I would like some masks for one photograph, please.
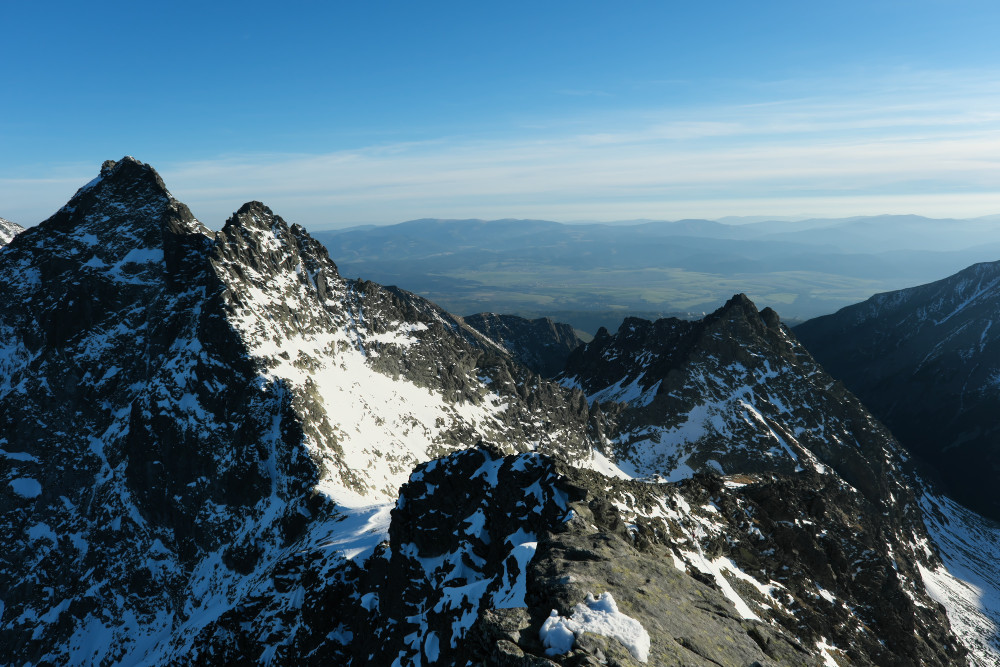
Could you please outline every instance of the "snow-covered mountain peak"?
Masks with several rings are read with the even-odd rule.
[[[861,404],[824,372],[771,310],[759,311],[745,295],[737,295],[702,321],[626,319],[616,334],[599,336],[570,355],[561,383],[581,388],[593,404],[617,403],[616,428],[606,451],[619,465],[633,474],[682,479],[702,470],[724,473],[770,470],[791,473],[807,469],[828,473],[830,467],[872,500],[882,501],[906,484],[899,475],[899,451],[889,432],[868,415]]]
[[[264,283],[276,274],[287,274],[290,270],[296,277],[292,280],[303,281],[304,285],[311,284],[321,301],[327,298],[327,291],[331,286],[330,281],[340,277],[337,268],[322,245],[312,239],[303,227],[289,224],[260,201],[252,201],[245,204],[230,217],[221,231],[216,236],[217,260],[231,267],[239,267],[240,271],[251,270],[258,275],[247,274],[242,277],[263,289],[267,287]]]
[[[244,203],[227,221],[226,227],[235,226],[245,226],[264,223],[268,228],[275,219],[281,220],[280,216],[276,216],[270,208],[262,202],[255,200]]]
[[[120,210],[129,209],[136,221],[146,220],[151,212],[155,212],[166,203],[174,199],[159,174],[149,165],[130,157],[126,157],[119,161],[108,160],[104,162],[97,177],[79,189],[61,211],[76,212],[86,214],[104,205],[109,205]]]
[[[508,452],[540,447],[581,447],[588,440],[586,412],[567,414],[564,392],[558,385],[541,382],[538,393],[548,398],[527,404],[524,384],[531,376],[500,348],[459,319],[406,291],[342,278],[324,248],[299,225],[290,225],[260,202],[249,202],[233,215],[216,237],[211,263],[225,290],[221,293],[227,320],[245,343],[250,359],[265,383],[278,382],[293,389],[293,407],[303,418],[304,442],[318,468],[321,489],[342,504],[354,505],[391,500],[413,466],[432,457],[481,442],[501,442]],[[552,419],[565,424],[569,442],[547,445],[543,424]]]
[[[22,226],[9,220],[0,217],[0,249],[7,245],[15,236],[25,230]]]
[[[232,234],[241,232],[246,234],[257,233],[266,233],[276,236],[288,233],[289,225],[279,216],[275,215],[271,209],[261,202],[257,201],[252,201],[244,204],[228,219],[222,231],[228,234]]]
[[[98,177],[77,191],[67,204],[48,219],[29,231],[29,236],[45,246],[47,254],[64,257],[61,268],[70,268],[80,261],[89,271],[104,272],[125,283],[142,280],[143,267],[154,264],[163,269],[164,262],[179,263],[189,252],[188,243],[203,243],[211,233],[197,221],[185,205],[175,200],[153,167],[127,156],[119,161],[105,161]]]

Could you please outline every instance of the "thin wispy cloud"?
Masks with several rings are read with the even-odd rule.
[[[613,95],[607,91],[597,90],[567,89],[562,89],[555,92],[560,95],[576,97],[610,97]]]
[[[173,192],[210,226],[217,226],[246,199],[262,199],[288,219],[316,227],[373,222],[390,222],[419,217],[545,217],[564,220],[589,219],[716,217],[727,215],[821,215],[915,213],[936,216],[976,216],[1000,211],[1000,83],[980,73],[916,73],[906,81],[831,82],[826,93],[813,84],[806,95],[787,82],[770,103],[740,100],[696,108],[637,109],[566,119],[563,132],[511,131],[499,138],[441,137],[433,141],[386,144],[316,155],[292,154],[236,155],[192,162],[156,164]],[[60,179],[0,181],[0,195],[9,205],[66,181]]]

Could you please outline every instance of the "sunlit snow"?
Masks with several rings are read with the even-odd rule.
[[[605,592],[596,598],[588,592],[585,602],[574,607],[570,617],[560,616],[557,611],[553,610],[540,629],[540,638],[546,649],[546,654],[552,656],[563,654],[571,650],[577,637],[583,633],[588,632],[613,638],[621,642],[637,660],[644,663],[648,660],[650,637],[645,629],[639,621],[619,611],[618,607],[611,593]]]

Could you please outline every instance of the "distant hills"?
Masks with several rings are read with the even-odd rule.
[[[746,292],[756,303],[774,308],[784,319],[795,321],[829,313],[878,293],[939,279],[972,264],[1000,258],[1000,221],[995,217],[972,219],[935,219],[907,215],[790,221],[774,220],[736,224],[707,220],[688,220],[626,224],[565,224],[542,220],[414,220],[395,225],[314,232],[314,236],[328,247],[344,274],[388,284],[400,284],[425,295],[452,312],[467,314],[486,311],[512,313],[527,317],[550,316],[593,334],[601,325],[614,331],[626,315],[697,317],[714,310],[735,292]]]

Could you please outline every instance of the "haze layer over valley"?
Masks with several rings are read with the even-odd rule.
[[[746,292],[756,303],[774,308],[785,320],[802,320],[832,312],[875,294],[940,279],[975,263],[1000,258],[1000,225],[995,217],[963,220],[886,216],[729,224],[705,220],[627,224],[566,224],[536,220],[416,220],[395,225],[336,231],[317,231],[314,235],[329,248],[345,275],[405,286],[430,298],[452,312],[467,314],[486,311],[534,317],[551,316],[593,335],[601,325],[614,330],[626,315],[653,318],[674,315],[691,318],[715,310],[735,292]]]

